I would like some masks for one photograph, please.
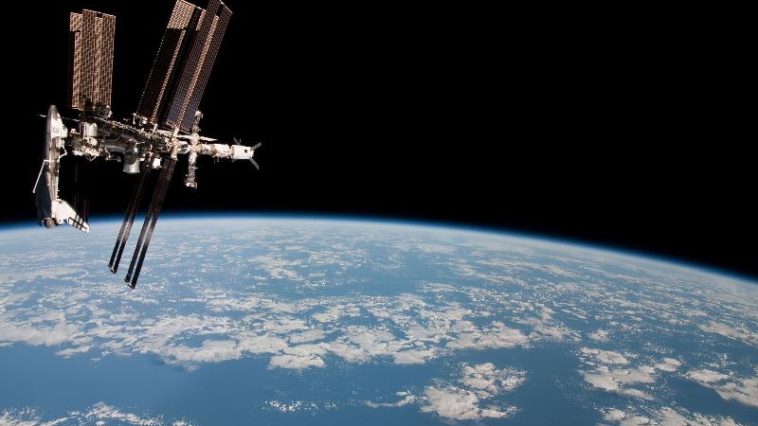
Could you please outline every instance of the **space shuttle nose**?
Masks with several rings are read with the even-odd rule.
[[[50,105],[47,116],[48,118],[52,118],[54,120],[59,120],[61,117],[55,105]]]

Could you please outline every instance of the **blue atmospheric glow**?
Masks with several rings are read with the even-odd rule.
[[[603,252],[611,251],[621,255],[646,259],[652,261],[668,264],[743,281],[758,284],[758,278],[740,274],[730,270],[691,262],[673,257],[631,249],[626,247],[607,245],[591,241],[571,238],[535,232],[526,232],[483,225],[478,226],[453,222],[416,220],[381,216],[301,213],[281,212],[246,213],[236,212],[193,212],[189,213],[162,213],[162,220],[215,220],[219,219],[270,220],[292,221],[301,220],[341,222],[353,222],[373,224],[391,224],[402,226],[434,228],[487,234],[491,234],[538,240]],[[39,227],[28,222],[17,221],[0,224],[0,231],[22,230],[31,227]],[[112,222],[123,220],[121,215],[108,215],[90,221],[90,225],[112,225]],[[142,223],[138,218],[135,222],[135,228],[138,230]]]

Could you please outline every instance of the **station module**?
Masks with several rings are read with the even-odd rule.
[[[196,188],[196,162],[198,156],[207,156],[219,159],[248,160],[258,169],[254,154],[260,143],[254,146],[243,146],[235,139],[233,144],[217,143],[216,139],[200,135],[199,123],[203,115],[198,108],[232,12],[221,0],[209,0],[205,9],[183,0],[176,1],[136,111],[125,119],[112,119],[111,102],[116,16],[86,9],[70,15],[69,38],[70,49],[68,107],[73,113],[72,118],[63,118],[55,106],[51,105],[46,116],[47,129],[42,164],[33,190],[40,224],[50,228],[64,223],[89,233],[87,220],[88,200],[87,195],[76,192],[71,204],[59,197],[59,180],[61,176],[61,157],[70,156],[81,158],[72,166],[74,179],[79,179],[79,165],[101,158],[122,163],[123,173],[138,175],[109,263],[110,271],[116,273],[138,209],[140,205],[151,173],[155,170],[158,176],[125,280],[131,288],[135,287],[168,188],[179,158],[187,158],[187,171],[183,181],[187,187]]]

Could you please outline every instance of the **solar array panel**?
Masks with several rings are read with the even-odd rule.
[[[154,123],[162,122],[166,106],[176,83],[177,70],[183,66],[183,60],[194,36],[194,31],[204,10],[183,0],[178,0],[171,15],[159,49],[157,53],[137,110],[137,113]]]
[[[173,129],[177,128],[183,132],[190,132],[204,91],[232,12],[221,0],[210,0],[207,9],[202,9],[183,0],[177,0],[150,74],[138,108],[137,113],[151,122]]]
[[[114,38],[116,17],[92,10],[85,9],[80,13],[70,13],[70,65],[69,106],[74,109],[91,111],[97,106],[110,106],[111,102],[113,66]]]

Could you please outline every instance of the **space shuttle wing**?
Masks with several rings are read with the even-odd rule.
[[[57,223],[66,223],[69,225],[86,233],[89,233],[89,225],[65,200],[57,199],[52,202],[52,218],[56,220]]]

